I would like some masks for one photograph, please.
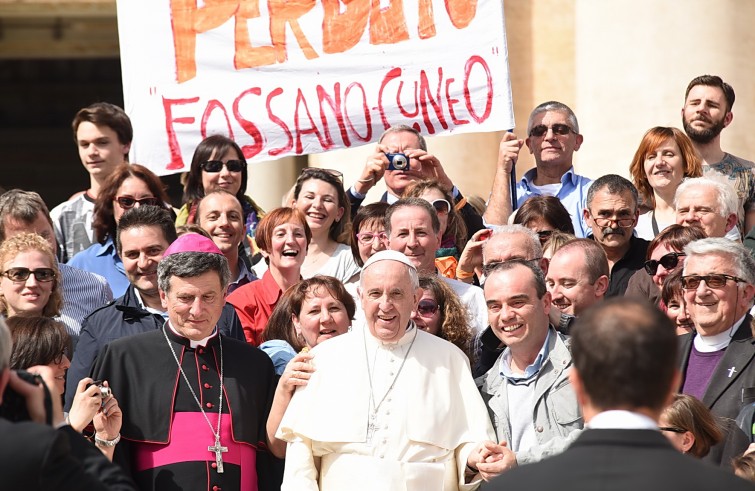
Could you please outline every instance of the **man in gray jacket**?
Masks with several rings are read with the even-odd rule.
[[[477,381],[486,404],[499,441],[504,443],[515,455],[517,463],[529,463],[562,452],[575,438],[584,424],[575,393],[569,381],[572,361],[567,338],[550,326],[548,314],[551,308],[551,296],[547,291],[542,270],[530,261],[513,260],[495,265],[489,272],[484,289],[488,312],[490,327],[505,348],[492,368]]]

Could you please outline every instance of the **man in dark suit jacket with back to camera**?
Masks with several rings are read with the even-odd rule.
[[[721,489],[732,491],[752,489],[751,483],[677,452],[658,429],[657,420],[678,386],[680,376],[676,367],[677,341],[674,327],[661,311],[644,301],[625,298],[616,298],[596,305],[578,319],[572,332],[572,354],[574,366],[570,376],[586,421],[586,429],[564,453],[537,463],[521,466],[492,481],[486,490],[538,490],[549,489],[589,491],[682,490],[687,491]]]

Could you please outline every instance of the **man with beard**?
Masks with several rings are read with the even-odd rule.
[[[703,75],[692,79],[686,90],[684,106],[681,110],[684,130],[703,159],[703,171],[705,176],[724,176],[736,191],[744,214],[740,214],[739,226],[742,234],[748,233],[755,224],[755,163],[725,152],[721,149],[720,132],[733,121],[732,109],[735,99],[734,89],[719,77],[712,75]]]
[[[633,235],[639,215],[638,202],[638,191],[632,183],[623,177],[613,174],[608,174],[594,181],[587,194],[586,207],[583,212],[584,220],[592,229],[592,238],[600,244],[606,254],[610,273],[608,288],[604,297],[623,295],[626,290],[628,282],[633,273],[643,267],[649,242]]]

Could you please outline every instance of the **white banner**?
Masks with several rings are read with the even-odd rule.
[[[249,162],[357,146],[375,141],[385,129],[394,124],[410,124],[425,135],[506,130],[514,127],[502,3],[498,0],[226,0],[118,0],[117,5],[125,105],[134,127],[134,140],[130,155],[132,161],[148,166],[159,175],[187,171],[195,147],[204,137],[218,133],[230,136],[241,146]]]

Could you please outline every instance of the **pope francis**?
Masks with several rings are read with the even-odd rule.
[[[489,440],[494,436],[486,408],[473,381],[466,356],[452,344],[416,328],[410,318],[421,296],[416,269],[404,255],[395,251],[382,251],[372,256],[363,267],[359,290],[367,326],[322,343],[312,350],[314,370],[308,384],[295,393],[280,425],[278,437],[288,441],[283,490],[295,491],[316,490],[432,491],[471,490],[479,487],[478,465],[504,458],[500,447]]]

